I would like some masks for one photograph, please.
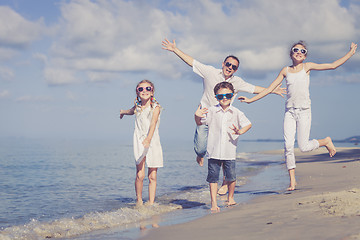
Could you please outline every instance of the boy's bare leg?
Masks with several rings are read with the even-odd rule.
[[[203,166],[204,162],[204,158],[202,157],[197,156],[196,160],[199,165],[202,166]]]
[[[217,204],[217,190],[218,184],[216,183],[209,183],[210,189],[211,205],[211,210],[212,212],[216,212],[220,211],[220,209]]]
[[[327,149],[331,158],[332,157],[336,154],[336,149],[333,143],[331,138],[329,137],[325,137],[327,138],[321,139],[318,140],[319,144],[320,147],[325,146]]]
[[[287,189],[288,191],[292,191],[295,190],[296,186],[295,170],[294,168],[292,169],[290,169],[288,170],[290,179],[290,184],[288,188]]]
[[[234,194],[236,183],[236,181],[230,181],[232,182],[227,182],[228,184],[228,206],[235,205],[236,203],[234,199]]]
[[[149,186],[149,200],[148,204],[151,205],[155,204],[154,203],[156,193],[157,177],[157,168],[149,168],[148,172]]]

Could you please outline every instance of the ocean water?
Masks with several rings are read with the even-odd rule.
[[[125,145],[113,140],[104,141],[5,139],[0,139],[0,239],[46,239],[50,238],[67,239],[137,239],[149,228],[189,221],[202,216],[209,214],[210,202],[208,186],[206,182],[207,167],[199,167],[196,162],[191,143],[163,144],[165,167],[158,170],[156,205],[150,206],[135,207],[134,181],[136,172],[133,157],[132,145]],[[259,151],[282,148],[282,142],[240,142],[238,157],[236,165],[238,179],[235,191],[235,200],[240,203],[262,194],[275,194],[280,190],[285,188],[288,180],[281,156],[260,154]],[[147,179],[145,179],[143,193],[144,203],[147,199]],[[225,210],[225,196],[219,199],[220,209]]]

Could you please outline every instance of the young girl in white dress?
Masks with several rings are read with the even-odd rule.
[[[159,167],[163,167],[163,154],[160,142],[159,131],[158,129],[160,120],[161,107],[154,97],[154,84],[148,80],[143,80],[137,84],[136,89],[137,97],[135,101],[135,105],[129,110],[120,110],[120,120],[125,115],[131,115],[135,114],[135,127],[133,141],[134,152],[137,174],[136,172],[135,186],[137,205],[142,205],[143,203],[142,197],[143,183],[145,176],[145,162],[148,167],[149,191],[149,199],[148,204],[152,205],[155,199],[157,178],[157,170]]]
[[[290,54],[293,64],[288,67],[284,67],[276,78],[269,87],[250,99],[243,96],[237,98],[243,102],[251,103],[262,98],[270,93],[274,89],[281,84],[284,78],[286,78],[287,91],[286,112],[285,110],[284,122],[285,158],[290,180],[290,184],[287,190],[294,191],[296,186],[295,171],[295,160],[294,149],[295,135],[297,130],[297,138],[299,147],[302,152],[312,151],[320,147],[325,146],[329,152],[330,157],[335,156],[336,150],[330,137],[327,137],[323,139],[317,139],[309,140],[311,124],[311,104],[309,90],[309,75],[311,70],[333,70],[345,63],[350,57],[354,55],[358,44],[351,43],[350,50],[346,55],[332,63],[318,64],[311,62],[304,62],[307,56],[307,52],[306,44],[302,41],[300,41],[291,47]]]

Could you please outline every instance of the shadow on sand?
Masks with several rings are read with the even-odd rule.
[[[360,161],[360,148],[355,148],[357,149],[342,149],[341,152],[336,153],[335,157],[330,158],[328,153],[326,153],[315,155],[310,155],[296,156],[296,162],[299,163],[323,162],[343,163]]]

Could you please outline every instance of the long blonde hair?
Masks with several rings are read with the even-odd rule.
[[[139,92],[137,90],[140,84],[145,83],[147,83],[151,85],[152,89],[152,95],[150,100],[150,104],[151,108],[153,108],[155,103],[160,107],[161,107],[159,103],[157,101],[154,96],[155,89],[154,84],[149,80],[145,79],[141,81],[136,85],[135,92],[136,90],[136,96],[137,96],[135,100],[135,113],[136,113],[138,108],[141,109],[141,100],[139,96]]]

